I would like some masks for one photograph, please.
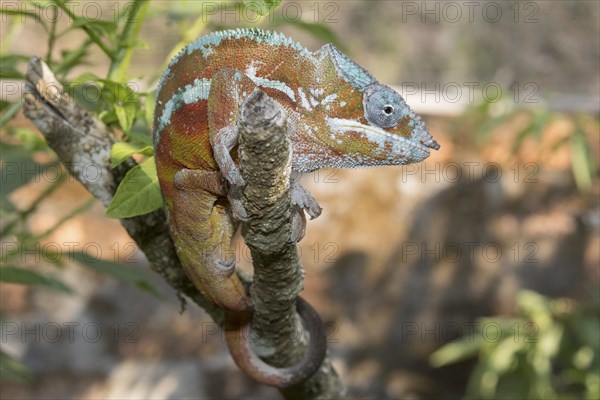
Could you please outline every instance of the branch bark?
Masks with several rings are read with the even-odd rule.
[[[239,118],[240,140],[238,152],[241,175],[247,183],[241,199],[251,218],[242,228],[242,234],[251,252],[254,269],[254,277],[251,294],[254,307],[252,320],[253,331],[260,340],[253,341],[255,353],[273,366],[284,367],[297,364],[302,358],[307,348],[307,332],[303,330],[296,311],[296,300],[303,287],[304,272],[300,264],[296,246],[292,241],[292,212],[298,211],[293,209],[290,196],[291,150],[287,134],[287,115],[280,105],[260,90],[255,90],[242,105]],[[288,399],[339,399],[344,397],[344,388],[331,364],[330,358],[326,357],[317,373],[301,384],[282,390],[282,394]]]
[[[242,107],[241,120],[240,168],[248,183],[244,193],[244,200],[248,211],[255,216],[242,231],[252,252],[255,274],[252,296],[256,309],[253,319],[253,328],[260,337],[267,338],[255,351],[268,362],[278,367],[293,364],[302,357],[306,346],[306,334],[298,341],[298,321],[294,306],[296,297],[302,288],[303,276],[295,245],[289,242],[291,235],[291,206],[289,193],[290,163],[289,144],[284,130],[279,127],[275,135],[265,129],[271,119],[280,113],[285,126],[286,115],[276,102],[259,91],[257,103],[246,102]],[[24,113],[38,128],[66,168],[89,192],[106,206],[110,203],[118,185],[135,162],[131,160],[114,169],[110,167],[110,148],[117,140],[109,128],[93,115],[75,103],[65,92],[53,73],[41,59],[32,57],[26,76],[26,90],[24,102]],[[158,210],[149,214],[121,220],[123,226],[145,254],[153,271],[159,273],[178,293],[182,293],[206,311],[219,326],[223,324],[223,312],[203,297],[187,277],[177,257],[163,210]],[[339,399],[344,397],[344,388],[327,357],[318,372],[306,382],[280,391],[286,399]],[[94,168],[94,175],[89,173],[89,168]]]

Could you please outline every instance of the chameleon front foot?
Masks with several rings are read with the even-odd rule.
[[[326,334],[321,320],[317,312],[305,301],[299,296],[296,303],[296,309],[304,324],[305,330],[310,333],[310,339],[304,358],[296,366],[281,368],[273,367],[259,358],[251,349],[251,312],[238,313],[226,311],[224,324],[225,330],[225,337],[232,357],[239,368],[256,381],[263,384],[281,388],[288,387],[303,382],[315,374],[321,365],[326,355]]]
[[[306,226],[306,219],[305,212],[308,214],[311,220],[317,217],[321,214],[322,210],[318,203],[311,193],[304,188],[297,180],[292,179],[290,183],[290,188],[291,202],[293,206],[292,225],[292,230],[291,239],[292,243],[297,243],[304,237]]]
[[[293,179],[292,179],[290,184],[291,200],[292,204],[299,207],[307,212],[311,220],[316,218],[321,215],[322,209],[316,200],[309,191],[304,188],[300,183]]]

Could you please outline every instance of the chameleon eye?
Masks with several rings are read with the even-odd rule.
[[[380,84],[374,84],[366,87],[363,104],[365,116],[370,123],[383,128],[389,128],[395,126],[398,122],[409,111],[399,94],[390,88]]]

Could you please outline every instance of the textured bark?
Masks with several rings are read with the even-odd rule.
[[[303,270],[300,264],[296,246],[292,241],[292,208],[290,195],[291,149],[286,133],[287,114],[279,105],[260,90],[255,90],[241,106],[239,126],[240,131],[239,156],[241,173],[246,183],[242,198],[243,203],[251,218],[243,227],[242,234],[251,251],[254,269],[254,279],[251,294],[254,306],[253,321],[253,331],[259,339],[253,341],[255,352],[271,365],[285,367],[297,364],[305,354],[308,337],[295,311],[296,299],[303,287]],[[327,357],[318,372],[313,377],[299,385],[282,390],[282,394],[289,399],[339,399],[344,397],[344,389],[330,361]]]
[[[241,151],[240,166],[249,184],[244,191],[248,211],[255,216],[244,230],[254,260],[255,274],[252,296],[257,311],[253,319],[253,329],[262,337],[271,339],[258,346],[257,353],[276,366],[291,365],[301,357],[306,345],[306,337],[298,334],[299,322],[294,309],[295,299],[302,288],[303,272],[299,263],[295,245],[290,243],[290,218],[291,208],[289,192],[290,162],[290,148],[285,132],[286,113],[274,102],[264,94],[259,97],[260,102],[248,107],[244,106],[240,124],[250,129],[242,135],[242,148],[248,148],[248,152]],[[66,168],[89,192],[106,206],[110,203],[118,185],[135,162],[131,159],[114,169],[110,167],[110,149],[116,138],[109,128],[92,114],[76,104],[66,93],[46,64],[36,56],[30,60],[26,78],[24,113],[38,128]],[[204,298],[189,280],[178,260],[163,209],[145,215],[120,220],[122,224],[146,256],[152,269],[163,277],[178,293],[182,293],[206,311],[217,324],[222,325],[223,312]],[[321,368],[311,379],[295,387],[282,390],[282,394],[288,399],[342,399],[344,390],[327,357]],[[265,129],[274,118],[278,121],[274,130]]]

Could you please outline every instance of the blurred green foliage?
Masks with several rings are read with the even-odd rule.
[[[571,155],[571,168],[575,182],[579,190],[584,193],[591,191],[593,181],[598,178],[599,170],[598,160],[594,154],[595,146],[600,140],[600,119],[583,113],[568,114],[551,111],[542,104],[537,107],[524,108],[518,107],[506,100],[501,102],[491,101],[483,101],[470,107],[459,117],[454,120],[449,133],[458,140],[482,146],[489,142],[494,135],[507,133],[498,128],[518,118],[523,118],[527,122],[515,132],[508,154],[515,154],[519,152],[526,140],[533,139],[539,144],[544,138],[544,132],[560,119],[569,121],[569,128],[563,133],[563,138],[552,146],[552,153],[566,146],[570,146]],[[592,125],[593,129],[585,128]],[[590,135],[587,131],[594,131]]]
[[[439,367],[477,356],[478,362],[470,378],[467,388],[466,399],[583,399],[590,400],[600,398],[600,307],[597,298],[586,304],[577,304],[566,298],[550,299],[531,291],[523,290],[517,296],[517,315],[513,318],[482,318],[477,321],[478,332],[471,336],[448,343],[431,355],[430,361],[433,366]]]

